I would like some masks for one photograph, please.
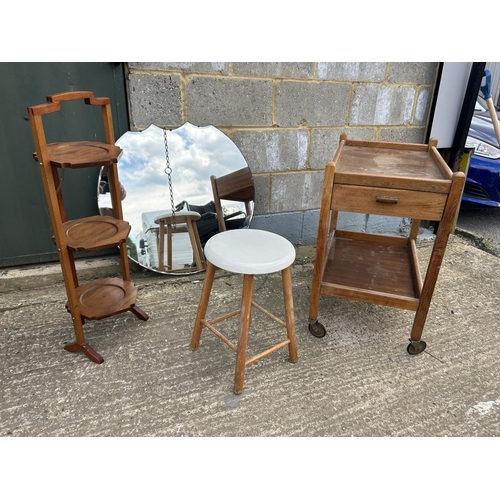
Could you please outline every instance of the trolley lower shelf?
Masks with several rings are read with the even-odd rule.
[[[416,311],[419,305],[422,283],[414,239],[349,231],[336,230],[329,243],[321,284],[321,293],[345,298]]]

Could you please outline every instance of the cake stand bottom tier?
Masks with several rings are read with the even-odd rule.
[[[131,282],[116,278],[106,278],[87,283],[76,288],[76,292],[79,309],[81,317],[88,320],[96,320],[101,319],[128,311],[132,309],[136,302],[138,288]],[[68,311],[70,310],[69,303],[65,303]]]

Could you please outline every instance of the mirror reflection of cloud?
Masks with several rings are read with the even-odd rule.
[[[186,123],[181,127],[167,133],[167,139],[174,200],[175,205],[185,200],[192,204],[202,205],[213,199],[210,179],[211,175],[221,176],[244,167],[247,165],[239,149],[224,133],[212,126],[199,127]],[[118,164],[119,178],[127,193],[122,203],[124,217],[132,226],[131,234],[135,234],[141,226],[141,213],[159,210],[171,210],[171,206],[168,177],[164,170],[167,166],[163,130],[153,124],[142,132],[128,132],[115,143],[124,150]],[[99,206],[112,206],[108,195],[100,195]]]

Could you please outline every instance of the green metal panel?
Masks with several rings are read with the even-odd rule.
[[[52,239],[52,230],[38,164],[33,160],[34,144],[27,112],[28,106],[44,103],[48,94],[77,90],[93,91],[96,97],[110,97],[115,135],[116,140],[129,129],[128,110],[123,65],[114,63],[24,63],[0,63],[0,267],[54,261],[58,258]],[[77,102],[62,103],[60,112],[43,116],[47,142],[83,140],[105,141],[100,108]],[[97,195],[97,184],[99,167],[64,171],[63,194],[68,220],[98,214]]]

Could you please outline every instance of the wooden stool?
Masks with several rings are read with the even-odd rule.
[[[167,271],[173,272],[178,271],[186,271],[186,268],[177,269],[173,269],[172,259],[172,235],[176,232],[188,232],[193,253],[196,270],[201,271],[206,267],[203,257],[203,253],[197,227],[195,222],[201,217],[198,212],[190,211],[186,211],[176,212],[174,217],[171,210],[155,218],[154,222],[159,225],[158,244],[158,270],[164,273],[165,269],[164,258],[165,230],[166,228],[167,242]]]
[[[291,266],[295,259],[295,250],[292,244],[284,238],[271,232],[251,229],[221,232],[209,239],[205,246],[205,254],[208,264],[206,276],[191,341],[191,347],[194,351],[199,345],[202,330],[205,326],[236,352],[236,364],[234,384],[234,393],[239,394],[243,391],[244,372],[247,365],[287,345],[289,350],[289,360],[294,364],[297,360],[297,354],[291,276]],[[244,275],[241,308],[211,321],[205,319],[216,268]],[[247,360],[246,355],[248,331],[250,325],[252,305],[286,328],[288,339]],[[253,277],[257,274],[268,274],[281,271],[282,277],[286,322],[278,318],[252,300]],[[240,316],[238,342],[236,347],[212,325],[239,314]]]

